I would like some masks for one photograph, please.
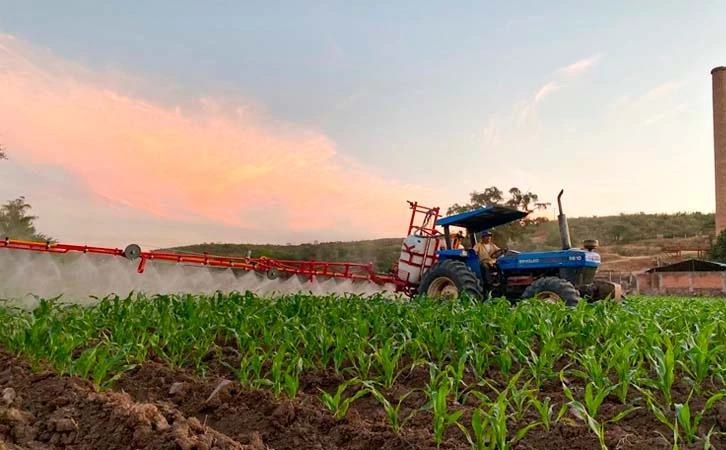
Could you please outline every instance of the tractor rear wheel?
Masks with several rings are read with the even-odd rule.
[[[572,283],[564,279],[557,277],[544,277],[538,279],[525,289],[521,299],[527,299],[534,298],[553,303],[563,302],[568,306],[576,306],[579,302],[581,298],[579,293]]]
[[[438,262],[425,274],[419,287],[419,296],[424,297],[440,299],[441,298],[454,299],[458,298],[464,293],[473,298],[480,300],[484,298],[481,283],[464,262],[455,260],[444,260]]]

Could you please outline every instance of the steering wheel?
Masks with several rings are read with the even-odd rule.
[[[501,248],[492,253],[491,256],[493,258],[497,258],[500,256],[501,256],[507,252],[509,250],[506,248]]]

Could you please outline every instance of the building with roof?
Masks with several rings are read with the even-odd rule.
[[[698,259],[690,259],[671,264],[652,268],[637,275],[637,293],[647,295],[693,295],[726,296],[726,264]]]

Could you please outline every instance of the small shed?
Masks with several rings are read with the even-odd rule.
[[[700,295],[721,296],[726,295],[726,264],[717,262],[698,259],[690,259],[667,265],[651,268],[638,275],[638,286],[637,291],[642,294],[661,295],[667,294],[690,295]]]

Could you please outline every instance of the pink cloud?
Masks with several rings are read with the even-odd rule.
[[[537,104],[544,100],[544,98],[561,87],[553,81],[550,81],[540,87],[533,98],[531,102],[524,107],[520,114],[520,119],[525,119],[533,113]]]
[[[249,112],[240,106],[230,107],[221,101],[205,97],[192,113],[125,94],[117,86],[124,75],[98,73],[27,45],[12,36],[0,35],[0,134],[15,158],[28,163],[43,163],[57,165],[78,177],[98,196],[176,221],[212,220],[220,224],[254,229],[264,223],[283,231],[335,230],[340,227],[351,227],[364,235],[399,235],[405,232],[406,200],[427,201],[424,189],[383,178],[338,152],[334,142],[318,131],[275,122]],[[268,224],[260,215],[267,209],[285,223]]]
[[[575,76],[579,75],[588,70],[597,64],[601,58],[599,54],[590,57],[579,60],[567,66],[561,68],[557,70],[557,72],[567,76]]]
[[[559,87],[555,82],[551,81],[544,85],[539,89],[535,95],[534,99],[534,103],[537,103],[541,101],[548,95],[558,89]]]

